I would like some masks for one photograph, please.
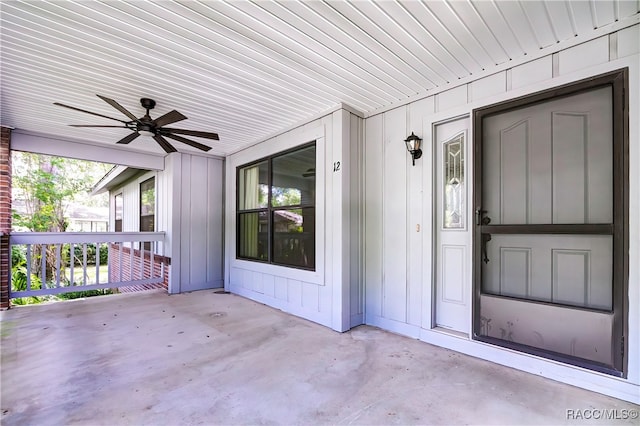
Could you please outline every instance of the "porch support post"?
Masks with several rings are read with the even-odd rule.
[[[11,129],[7,127],[0,127],[0,309],[4,310],[9,308],[9,282],[11,270],[10,259],[11,259],[9,242],[11,229],[11,203],[12,193],[11,152]]]

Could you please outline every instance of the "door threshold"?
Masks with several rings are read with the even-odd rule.
[[[461,338],[468,340],[470,340],[470,337],[468,333],[466,333],[443,327],[439,326],[434,327],[430,330],[444,334],[450,335],[454,337]]]

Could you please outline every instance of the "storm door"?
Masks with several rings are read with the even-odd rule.
[[[475,111],[475,160],[474,307],[474,334],[477,339],[615,375],[622,375],[624,368],[624,297],[627,277],[626,218],[627,167],[625,157],[624,72],[616,72],[582,82]]]

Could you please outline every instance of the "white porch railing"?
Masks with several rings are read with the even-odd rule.
[[[38,296],[146,284],[162,283],[165,276],[165,265],[164,260],[158,265],[156,260],[165,259],[162,253],[157,253],[158,249],[163,247],[165,232],[126,232],[92,233],[12,233],[9,238],[12,251],[14,246],[23,246],[24,257],[19,256],[21,264],[15,266],[12,258],[11,270],[22,268],[20,288],[15,288],[14,282],[10,283],[10,298]],[[103,250],[107,250],[106,274],[100,256]],[[90,262],[90,252],[95,247],[95,263]]]

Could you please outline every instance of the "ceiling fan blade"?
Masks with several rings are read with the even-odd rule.
[[[166,153],[177,152],[177,151],[165,138],[158,134],[157,134],[153,136],[153,139],[164,149]]]
[[[124,123],[126,123],[126,121],[111,117],[107,116],[97,113],[88,111],[74,107],[63,104],[56,102],[53,104],[59,106],[82,112],[101,117],[117,121]]]
[[[173,110],[168,113],[161,116],[155,119],[154,122],[157,127],[161,127],[165,125],[171,124],[188,118],[176,110]]]
[[[167,128],[162,129],[166,134],[170,133],[175,134],[181,134],[193,136],[215,140],[219,140],[218,134],[214,133],[195,131],[183,129]]]
[[[128,144],[138,137],[140,136],[140,134],[136,132],[134,132],[129,135],[120,140],[121,141],[115,142],[118,144]]]
[[[163,135],[183,143],[204,151],[208,151],[211,150],[211,147],[202,144],[177,135],[167,134]]]
[[[85,127],[104,128],[130,128],[126,126],[104,125],[70,125],[68,126],[75,127]]]
[[[137,117],[136,117],[131,113],[123,107],[120,104],[113,100],[100,95],[96,95],[100,98],[125,115],[132,120],[137,122],[139,121]]]

